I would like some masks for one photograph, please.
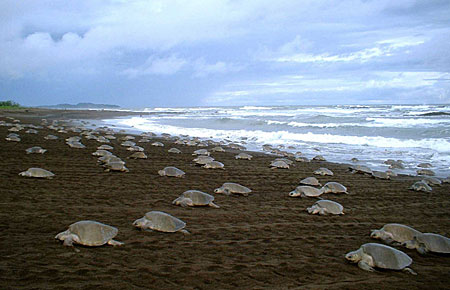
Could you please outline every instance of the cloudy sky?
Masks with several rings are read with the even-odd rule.
[[[89,0],[65,1],[47,0],[33,1],[1,0],[0,5],[0,100],[13,100],[24,105],[33,105],[86,102],[117,104],[124,107],[250,105],[423,103],[450,103],[450,0],[444,0],[266,0]]]

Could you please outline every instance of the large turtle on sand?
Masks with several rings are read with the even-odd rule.
[[[169,232],[171,233],[179,231],[185,234],[189,234],[189,232],[185,229],[186,223],[179,219],[171,215],[164,212],[158,211],[151,211],[146,213],[143,217],[133,222],[133,226],[145,230],[152,231],[152,230],[164,232]]]
[[[403,243],[411,240],[415,237],[413,236],[420,234],[420,232],[411,227],[401,224],[393,223],[384,225],[380,230],[372,230],[370,237],[375,239],[379,239],[389,244]]]
[[[38,146],[34,146],[34,147],[29,148],[25,150],[26,152],[26,154],[42,154],[46,152],[47,152],[47,150],[42,148],[43,147]]]
[[[54,177],[55,175],[55,174],[47,170],[40,168],[30,168],[27,170],[19,173],[20,176],[30,177],[39,178],[45,178],[50,179]]]
[[[221,187],[214,190],[215,193],[222,193],[226,195],[229,195],[233,193],[239,195],[248,196],[251,191],[251,189],[236,183],[224,183]]]
[[[55,238],[64,241],[64,246],[73,246],[73,242],[74,243],[86,246],[101,246],[105,244],[116,246],[120,246],[124,243],[113,240],[113,238],[118,234],[118,229],[114,227],[96,221],[86,220],[83,221],[79,221],[70,225],[68,230],[62,232],[56,235]]]
[[[293,192],[292,190],[289,194],[290,197],[314,197],[318,198],[323,192],[323,190],[322,189],[318,189],[314,187],[310,186],[297,186]]]
[[[197,190],[190,190],[183,192],[179,197],[172,202],[172,204],[177,205],[179,205],[183,207],[192,206],[190,207],[197,206],[209,206],[215,208],[220,208],[219,206],[213,203],[215,197],[211,195]]]
[[[333,193],[337,194],[341,193],[348,194],[347,189],[345,186],[337,182],[327,182],[322,188],[323,193]]]
[[[316,170],[313,173],[317,175],[326,176],[332,176],[335,174],[332,171],[326,168],[320,168]]]
[[[321,183],[314,177],[309,177],[302,179],[300,182],[300,184],[304,185],[317,186],[321,186]]]
[[[166,167],[163,169],[158,171],[158,174],[161,176],[175,177],[179,177],[181,178],[185,176],[185,172],[175,167]]]
[[[344,215],[343,209],[344,211],[344,209],[342,205],[336,202],[329,200],[320,200],[311,206],[311,207],[307,208],[308,213],[313,214],[325,215],[329,214],[338,215]]]
[[[438,234],[430,233],[425,233],[421,234],[415,235],[411,241],[406,241],[405,243],[401,244],[409,249],[416,249],[419,253],[424,254],[428,252],[440,253],[445,254],[450,254],[450,239],[444,236]]]
[[[412,259],[408,255],[403,252],[389,246],[381,244],[375,243],[366,243],[361,246],[358,250],[350,252],[345,255],[345,259],[353,263],[358,263],[359,268],[364,270],[373,272],[376,268],[396,270],[402,270],[407,272],[411,274],[417,275],[413,270],[407,267],[412,264]]]
[[[421,191],[426,192],[428,193],[432,191],[432,189],[426,182],[422,181],[418,181],[411,185],[411,187],[409,189],[417,191]]]

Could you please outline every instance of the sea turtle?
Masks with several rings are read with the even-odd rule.
[[[355,157],[353,157],[352,159],[351,157],[351,162],[355,163],[359,162],[359,159]]]
[[[68,146],[69,145],[72,148],[81,149],[86,148],[86,146],[80,142],[76,141],[72,141],[74,142],[66,142]]]
[[[211,195],[197,190],[189,190],[184,192],[183,192],[180,197],[179,197],[172,202],[172,204],[179,205],[183,207],[192,206],[190,207],[197,206],[208,206],[216,208],[220,208],[219,206],[213,203],[215,197]]]
[[[105,163],[120,162],[124,164],[126,163],[121,159],[118,157],[114,155],[107,155],[98,158],[98,162],[102,163],[103,164]]]
[[[354,173],[365,174],[372,175],[373,171],[368,167],[363,165],[353,165],[349,166],[350,173],[356,174]]]
[[[337,182],[327,182],[322,188],[323,193],[343,193],[348,194],[347,189],[345,186]]]
[[[210,162],[214,161],[214,158],[209,156],[198,156],[197,158],[193,159],[194,162],[199,165],[204,165]]]
[[[112,150],[115,148],[109,145],[104,144],[97,147],[98,150]]]
[[[418,234],[414,236],[412,240],[404,242],[403,245],[409,249],[416,249],[419,253],[424,254],[428,252],[432,252],[446,254],[450,254],[450,238],[438,234],[430,233],[421,233],[423,234]]]
[[[140,146],[135,145],[133,146],[126,147],[128,148],[125,150],[129,151],[138,152],[143,152],[145,149],[144,148]]]
[[[432,164],[430,163],[420,163],[416,166],[422,168],[431,168],[432,166]]]
[[[345,259],[353,263],[358,263],[359,268],[364,270],[373,272],[377,268],[397,270],[402,270],[415,275],[417,274],[414,271],[407,267],[412,263],[412,259],[408,255],[403,252],[389,246],[381,244],[375,243],[366,243],[361,246],[358,250],[350,252],[345,255]]]
[[[221,148],[223,147],[218,146],[213,148],[212,147],[211,151],[216,152],[225,152],[225,149]]]
[[[30,134],[36,134],[39,132],[37,130],[33,129],[29,129],[25,131],[25,133]]]
[[[321,183],[314,177],[309,177],[302,179],[300,182],[300,184],[304,185],[317,186],[321,186]]]
[[[390,175],[386,172],[380,171],[373,171],[372,173],[372,177],[376,179],[381,179],[386,180],[390,179]]]
[[[45,178],[50,179],[54,177],[55,175],[55,174],[47,170],[40,168],[30,168],[27,170],[19,173],[20,176],[30,177],[39,178]]]
[[[167,151],[170,153],[173,153],[178,154],[182,153],[179,149],[175,148],[171,148]]]
[[[195,150],[192,155],[201,156],[209,156],[210,154],[211,153],[206,150],[208,149],[197,149],[199,150]]]
[[[100,149],[92,153],[93,156],[99,156],[99,157],[103,156],[114,155],[111,152],[103,149]]]
[[[416,171],[418,175],[422,175],[433,176],[435,175],[435,172],[429,169],[420,169]]]
[[[135,138],[135,137],[130,135],[125,136],[118,139],[121,141],[123,141],[134,140]]]
[[[166,167],[162,170],[159,170],[158,173],[161,176],[176,177],[180,177],[180,178],[185,176],[185,172],[175,167]]]
[[[276,161],[282,161],[289,165],[293,165],[294,162],[291,160],[287,158],[277,158],[273,160]]]
[[[43,147],[35,146],[30,148],[29,148],[25,150],[26,152],[26,154],[43,154],[43,153],[47,152],[47,150],[42,148]]]
[[[317,175],[325,176],[329,175],[327,176],[332,176],[335,174],[332,171],[326,168],[320,168],[316,170],[313,173]]]
[[[224,166],[224,164],[218,161],[212,161],[210,162],[209,162],[202,166],[203,168],[212,169],[225,169]]]
[[[277,161],[271,161],[270,166],[273,169],[277,168],[284,169],[289,169],[289,164],[288,164],[284,161],[279,160]]]
[[[56,140],[59,138],[57,136],[49,134],[50,135],[45,136],[44,139],[49,140]]]
[[[398,160],[399,161],[395,161],[390,164],[389,168],[392,169],[405,169],[405,168],[402,161]]]
[[[320,200],[311,206],[311,207],[307,208],[308,213],[313,214],[325,215],[329,214],[338,215],[344,215],[343,209],[344,211],[344,209],[342,205],[336,202],[329,200]]]
[[[400,244],[413,239],[415,235],[420,234],[420,232],[411,227],[401,224],[393,223],[384,225],[380,230],[372,230],[370,236],[371,238],[383,240],[385,242],[389,244],[395,244],[400,243]]]
[[[164,144],[160,142],[154,142],[150,145],[154,146],[159,147],[164,147]]]
[[[326,159],[321,155],[317,155],[311,159],[313,160],[311,161],[326,161]]]
[[[310,162],[310,161],[307,157],[301,156],[297,156],[296,158],[295,156],[295,161],[300,162]]]
[[[8,135],[5,139],[5,140],[15,142],[20,142],[21,140],[21,139],[17,134],[13,135],[9,134],[11,135]]]
[[[133,222],[133,226],[134,226],[143,230],[147,230],[152,231],[152,230],[164,232],[169,232],[171,233],[179,231],[186,234],[190,233],[185,229],[186,223],[179,219],[171,215],[164,212],[158,211],[150,211],[145,214],[142,218],[138,219]]]
[[[226,195],[230,195],[232,193],[245,196],[248,196],[251,191],[251,189],[236,183],[224,183],[221,187],[214,190],[215,193],[222,193]]]
[[[146,154],[145,153],[141,151],[136,151],[138,152],[135,152],[127,158],[136,159],[146,159],[148,158]]]
[[[235,159],[250,160],[254,157],[253,156],[249,154],[245,153],[240,153],[236,155],[235,154]]]
[[[414,183],[409,189],[417,191],[430,192],[432,191],[432,189],[426,182],[422,181],[418,181]]]
[[[433,177],[426,177],[422,179],[422,182],[424,182],[430,186],[436,186],[434,185],[440,186],[442,185],[442,181],[440,179]]]
[[[96,221],[86,220],[82,220],[84,221],[79,221],[70,225],[68,230],[62,232],[56,235],[55,238],[64,241],[64,246],[73,246],[73,242],[74,243],[86,246],[101,246],[105,244],[116,246],[120,246],[124,243],[113,240],[113,238],[118,234],[118,229],[114,227]]]
[[[323,193],[322,189],[318,189],[314,187],[310,186],[297,186],[293,192],[292,190],[289,194],[290,197],[318,197]]]
[[[125,168],[125,162],[121,161],[111,161],[104,164],[103,167],[105,167],[105,172],[116,171],[125,172],[129,172],[129,170],[126,166]]]

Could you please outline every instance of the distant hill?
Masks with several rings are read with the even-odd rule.
[[[117,105],[104,104],[84,103],[79,103],[75,105],[71,104],[62,104],[43,106],[38,106],[40,107],[45,108],[49,108],[68,109],[117,109],[121,107]]]

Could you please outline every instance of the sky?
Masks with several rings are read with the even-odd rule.
[[[0,5],[0,100],[11,100],[27,106],[85,102],[115,104],[126,108],[196,106],[370,104],[435,104],[450,103],[450,0],[276,0],[147,0],[79,0],[75,1],[41,0],[1,0]]]

